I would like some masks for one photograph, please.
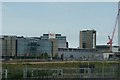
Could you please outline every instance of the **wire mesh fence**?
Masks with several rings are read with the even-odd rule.
[[[8,69],[3,69],[3,74],[2,72],[3,77],[2,75],[3,80],[5,79],[9,79],[7,80],[12,79],[49,79],[53,78],[51,79],[56,78],[56,79],[59,78],[63,79],[66,78],[77,79],[77,78],[81,79],[79,78],[90,78],[88,79],[93,78],[91,79],[95,78],[99,78],[108,79],[106,78],[113,79],[117,79],[117,75],[118,71],[117,67],[106,67],[102,68],[104,67],[99,68],[101,67],[97,68],[98,67],[91,69],[93,68],[26,68],[28,67],[24,68],[23,69],[22,71],[18,70]]]
[[[93,71],[89,68],[62,68],[58,69],[60,68],[56,69],[45,69],[39,68],[41,69],[37,68],[36,69],[30,68],[26,70],[23,71],[25,71],[24,74],[25,76],[26,74],[25,78],[30,77],[32,78],[35,77],[33,78],[38,77],[42,77],[40,78],[44,77],[48,77],[61,78],[115,78],[116,76],[116,72],[117,72],[116,68],[110,67],[106,67],[108,68],[104,68],[104,70],[101,68],[97,68],[93,69]]]

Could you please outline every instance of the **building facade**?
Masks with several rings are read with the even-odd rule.
[[[91,49],[96,48],[96,31],[94,30],[83,30],[85,31],[80,31],[79,44],[79,48],[90,48]]]
[[[47,53],[50,57],[51,55],[51,50],[52,48],[51,47],[52,45],[50,40],[40,40],[39,43],[40,47],[39,45],[39,52],[40,54],[44,53],[42,54]]]
[[[45,45],[48,46],[46,45],[50,44],[50,47],[49,48],[51,55],[49,56],[55,58],[58,54],[58,48],[67,48],[68,46],[68,42],[66,40],[66,36],[63,36],[60,34],[48,33],[50,34],[43,34],[43,36],[41,36],[41,40],[45,40],[43,41],[48,40],[49,42],[49,43]]]
[[[41,40],[41,38],[39,37],[18,37],[17,40],[17,55],[20,56],[35,56],[33,57],[38,56],[41,54],[47,53],[49,56],[51,53],[51,42],[48,40]]]
[[[58,52],[59,56],[58,54],[59,58],[63,58],[63,60],[102,60],[103,58],[103,54],[95,49],[86,49],[72,48],[58,48]]]
[[[25,53],[27,53],[27,48],[26,50],[27,45],[26,47],[27,43],[26,44],[27,40],[23,37],[17,37],[17,56],[25,56]]]
[[[37,39],[33,37],[17,37],[17,56],[37,56],[40,52],[40,46],[39,48],[40,44],[40,39]]]
[[[1,40],[2,38],[2,56],[12,56],[10,57],[15,56],[16,56],[16,36],[2,36]]]
[[[58,41],[58,48],[64,48],[68,47],[68,44],[66,40],[66,36],[63,36],[60,34],[48,33],[50,34],[43,34],[43,36],[41,36],[41,38],[42,40],[55,39]]]
[[[109,52],[110,46],[108,45],[96,45],[96,50],[100,52]]]
[[[43,34],[43,36],[37,37],[17,37],[17,56],[40,56],[38,55],[47,53],[49,57],[55,57],[58,53],[58,47],[66,48],[68,44],[65,43],[67,43],[66,40],[66,36],[61,36],[61,34],[50,34],[52,35],[48,34]]]

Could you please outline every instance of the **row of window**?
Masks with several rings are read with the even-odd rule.
[[[72,48],[67,49],[59,48],[58,51],[63,51],[70,52],[68,51],[77,52],[81,52],[79,51],[84,52],[94,52],[98,50],[94,49],[70,49]]]

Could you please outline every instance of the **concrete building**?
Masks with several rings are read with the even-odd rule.
[[[85,49],[81,48],[83,49],[77,48],[58,48],[58,54],[59,58],[63,59],[62,58],[65,60],[102,60],[107,59],[108,60],[110,57],[112,53],[108,53],[110,47],[107,45],[96,45],[96,48],[94,49],[90,49],[86,48],[88,49],[83,48]],[[118,46],[113,46],[112,49],[113,52],[118,52]],[[107,54],[107,58],[106,57]]]
[[[119,12],[118,23],[118,40],[119,52],[120,50],[120,14]],[[118,10],[120,10],[120,1],[118,4]]]
[[[50,34],[43,34],[43,36],[41,36],[41,38],[42,40],[55,39],[58,41],[58,48],[64,48],[68,47],[68,42],[66,40],[66,36],[63,36],[60,34],[48,33]]]
[[[50,40],[39,40],[39,43],[37,43],[41,46],[38,46],[38,49],[40,50],[38,50],[40,54],[45,53],[47,53],[50,57],[51,55],[52,46],[51,48],[52,44]]]
[[[43,36],[39,37],[17,37],[17,56],[40,56],[38,55],[46,53],[51,57],[55,57],[58,53],[58,44],[60,48],[61,47],[66,48],[67,43],[66,40],[66,36],[61,36],[61,34],[55,34],[55,37],[54,35],[53,37],[54,33],[51,37],[50,34],[43,34]]]
[[[96,45],[96,50],[103,53],[104,52],[109,52],[110,46],[108,45]],[[118,48],[120,47],[116,46],[112,46],[112,52],[118,52]]]
[[[110,46],[108,45],[96,45],[96,50],[100,52],[108,52],[110,48]]]
[[[22,36],[23,37],[17,37],[17,56],[25,56],[25,55],[27,52],[27,44],[28,44],[26,39]]]
[[[33,57],[38,56],[41,54],[48,53],[46,54],[51,55],[51,41],[49,40],[43,40],[42,38],[42,41],[40,37],[17,37],[17,55],[20,56],[35,56]]]
[[[95,49],[86,49],[72,48],[58,48],[58,54],[59,58],[63,58],[65,60],[102,60],[103,58],[103,54],[100,53],[102,52],[100,52]]]
[[[48,57],[54,58],[58,56],[59,58],[63,58],[65,60],[101,60],[103,59],[103,55],[102,53],[109,50],[109,46],[107,45],[93,45],[97,48],[94,48],[90,46],[85,45],[83,45],[88,47],[84,47],[80,49],[81,48],[69,48],[67,47],[68,43],[67,44],[66,38],[65,36],[61,37],[61,34],[57,34],[57,38],[56,36],[49,36],[49,34],[42,34],[45,36],[37,37],[27,37],[19,36],[21,37],[13,36],[2,36],[0,39],[1,42],[2,40],[1,46],[2,44],[2,52],[3,56],[9,56],[7,57],[11,56],[13,57],[17,55],[17,57],[37,57],[41,56],[42,53],[44,55],[46,52],[48,55]],[[118,46],[115,46],[114,48],[114,52],[117,52]],[[85,36],[88,37],[88,36],[86,32],[81,34],[87,35]],[[94,34],[94,35],[94,37],[91,38],[93,39],[95,37],[96,37],[96,34]],[[92,32],[94,33],[96,33],[96,32]],[[85,39],[84,37],[83,41]],[[91,45],[92,43],[92,42],[91,40]],[[93,35],[93,34],[90,34],[92,35]],[[94,43],[94,40],[93,41]],[[95,42],[96,44],[96,41]]]
[[[33,37],[25,37],[21,36],[23,37],[17,37],[17,56],[37,56],[40,52],[40,46],[39,48],[40,44],[40,39],[37,39]]]
[[[56,39],[50,39],[52,47],[51,45],[51,51],[52,55],[50,55],[54,58],[57,54],[58,56],[58,40]]]
[[[48,44],[51,44],[51,48],[50,46],[51,52],[50,51],[51,55],[50,56],[54,58],[57,54],[58,56],[58,48],[68,48],[68,42],[66,40],[66,36],[63,36],[60,34],[48,33],[50,34],[43,34],[43,36],[41,36],[41,40],[47,40],[51,42]],[[48,45],[47,43],[46,45]]]
[[[80,39],[79,44],[79,48],[87,48],[91,49],[96,48],[96,31],[94,30],[83,30],[85,31],[80,31],[79,41]]]
[[[16,36],[2,36],[2,56],[12,56],[10,57],[15,56],[16,56]]]

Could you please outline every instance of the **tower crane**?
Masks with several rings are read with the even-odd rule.
[[[114,27],[111,38],[110,36],[108,36],[109,42],[106,44],[108,44],[110,48],[110,52],[112,52],[112,47],[114,36],[116,28],[118,21],[120,10],[119,8],[117,15]]]

